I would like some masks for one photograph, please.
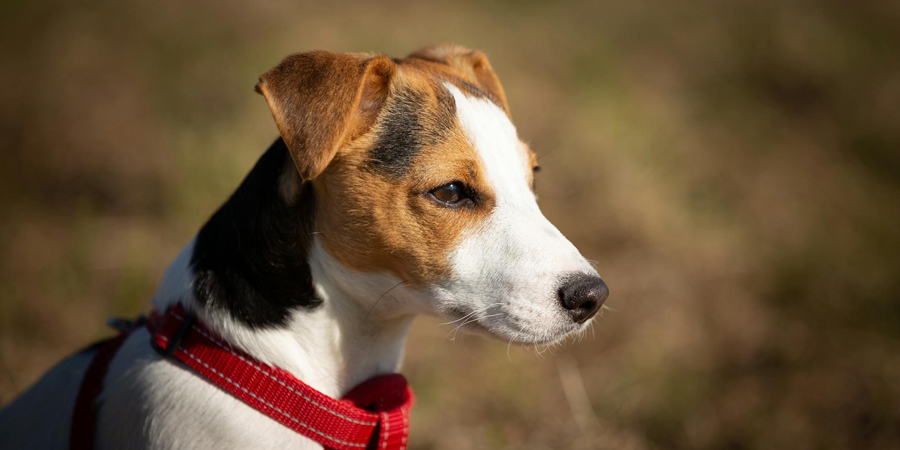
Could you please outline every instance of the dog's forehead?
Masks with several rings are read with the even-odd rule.
[[[514,127],[501,101],[466,74],[447,65],[415,59],[401,60],[398,73],[374,131],[375,138],[369,152],[371,166],[384,174],[394,177],[401,177],[407,174],[424,152],[434,156],[436,148],[441,159],[454,159],[465,158],[498,160],[496,153],[503,154],[502,163],[516,167],[529,166],[530,150],[519,140]],[[520,172],[530,176],[530,170]]]
[[[452,139],[457,132],[456,108],[455,99],[439,84],[439,80],[428,72],[417,70],[407,70],[397,76],[374,129],[375,139],[370,152],[370,158],[373,167],[384,174],[397,178],[405,176],[416,159],[424,149],[437,146]]]
[[[471,74],[447,64],[422,59],[415,57],[409,57],[398,60],[398,69],[404,76],[434,85],[442,85],[449,83],[455,86],[469,96],[488,99],[502,109],[504,108],[501,100],[487,89],[481,86],[478,80],[474,78]]]
[[[522,201],[530,203],[534,198],[530,188],[532,160],[530,150],[519,138],[515,127],[504,110],[487,98],[468,95],[455,86],[448,83],[444,86],[451,92],[457,106],[457,114],[459,125],[471,143],[477,154],[483,168],[486,181],[490,184],[499,201],[506,203]]]

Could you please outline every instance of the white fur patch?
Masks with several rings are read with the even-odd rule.
[[[540,343],[556,341],[571,332],[582,329],[588,324],[576,325],[560,305],[557,294],[562,278],[575,272],[597,275],[592,267],[577,250],[541,213],[528,183],[529,165],[526,153],[513,125],[503,110],[488,100],[466,96],[454,86],[446,84],[456,101],[458,118],[461,126],[478,152],[486,172],[485,177],[496,194],[496,205],[489,218],[464,238],[451,255],[452,279],[438,289],[436,308],[451,318],[460,314],[471,314],[481,328],[498,337],[520,343]]]
[[[193,280],[194,276],[191,264],[196,238],[192,238],[168,267],[164,273],[163,278],[152,298],[152,307],[159,311],[165,311],[170,305],[181,302],[189,309],[194,309]]]

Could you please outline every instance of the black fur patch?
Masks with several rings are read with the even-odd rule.
[[[445,139],[448,132],[456,125],[456,104],[451,94],[444,87],[436,86],[434,99],[428,92],[421,92],[410,89],[404,89],[393,95],[389,101],[381,122],[377,125],[378,131],[377,140],[371,151],[370,158],[371,165],[376,171],[397,178],[404,176],[422,148],[435,145]],[[433,107],[435,100],[437,105]]]
[[[198,302],[206,307],[225,309],[236,319],[253,328],[263,328],[285,325],[291,310],[316,307],[323,302],[314,292],[310,270],[307,260],[314,215],[315,199],[310,185],[305,185],[291,206],[285,202],[279,190],[279,180],[286,163],[292,165],[286,144],[279,138],[263,155],[236,191],[202,228],[197,237],[191,262],[194,270],[194,293]]]

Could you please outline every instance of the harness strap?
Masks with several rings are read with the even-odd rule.
[[[210,381],[256,409],[295,431],[333,450],[406,449],[409,430],[409,412],[415,399],[405,379],[401,374],[382,375],[369,380],[355,387],[341,400],[326,396],[281,369],[261,363],[218,337],[177,304],[163,314],[154,313],[146,323],[151,335],[151,346],[164,356],[177,359]],[[70,449],[87,450],[92,447],[94,422],[96,418],[96,399],[102,388],[102,383],[110,361],[133,327],[115,338],[103,343],[85,375],[78,395],[70,440]]]
[[[122,331],[118,336],[95,344],[91,348],[98,349],[83,378],[77,395],[70,427],[69,446],[70,450],[91,450],[93,447],[94,431],[97,409],[96,401],[102,389],[103,381],[108,370],[108,366],[120,347],[131,333],[140,324],[137,323],[129,329]]]

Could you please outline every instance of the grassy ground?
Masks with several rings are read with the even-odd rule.
[[[277,133],[263,99],[251,91],[258,76],[290,52],[312,49],[383,52],[399,57],[429,42],[451,41],[486,50],[505,85],[519,132],[543,158],[538,190],[544,212],[593,261],[611,287],[610,307],[585,341],[543,353],[471,337],[449,338],[450,329],[429,318],[416,323],[404,369],[419,395],[411,444],[417,449],[602,449],[897,448],[900,444],[900,70],[900,8],[896,2],[739,0],[546,2],[521,1],[403,2],[174,1],[84,2],[6,0],[0,7],[0,339],[0,404],[6,403],[61,357],[108,333],[99,318],[143,311],[166,265],[232,190]]]

